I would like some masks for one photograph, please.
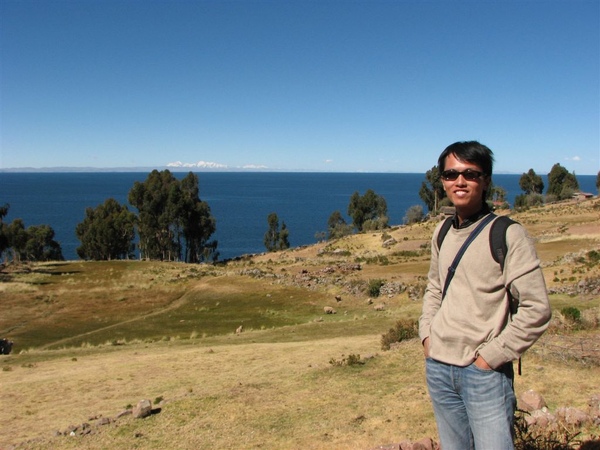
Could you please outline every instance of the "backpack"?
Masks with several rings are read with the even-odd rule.
[[[496,220],[492,223],[489,237],[490,243],[490,251],[495,261],[499,264],[502,272],[504,268],[504,262],[507,251],[508,250],[506,242],[506,230],[510,225],[518,223],[506,216],[498,216]],[[448,217],[443,223],[437,237],[437,244],[439,250],[445,237],[452,224],[452,217]]]

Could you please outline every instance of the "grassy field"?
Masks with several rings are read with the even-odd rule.
[[[422,352],[419,340],[407,340],[389,352],[381,350],[381,338],[399,319],[418,318],[429,258],[428,245],[434,222],[353,236],[333,242],[250,257],[215,266],[133,261],[93,262],[67,262],[4,267],[0,275],[0,336],[15,341],[13,354],[0,356],[2,396],[0,448],[86,448],[195,449],[238,448],[367,449],[391,443],[437,436],[425,385]],[[551,410],[564,405],[585,409],[590,396],[600,393],[599,296],[572,294],[578,283],[600,278],[600,265],[589,255],[590,250],[600,251],[600,200],[549,206],[511,216],[525,225],[536,241],[549,289],[560,292],[551,296],[554,313],[552,328],[524,357],[524,374],[516,379],[516,395],[531,388],[543,394]],[[153,402],[156,413],[143,420],[115,416],[145,398]],[[373,279],[397,284],[397,292],[375,298],[368,291]],[[565,306],[578,308],[587,327],[579,331],[560,313]],[[55,432],[88,422],[91,432],[83,436],[54,436]],[[398,243],[385,249],[381,244],[392,236]],[[600,429],[585,429],[583,436],[600,435]],[[324,314],[326,305],[335,309],[337,314]],[[111,421],[99,426],[101,417]]]

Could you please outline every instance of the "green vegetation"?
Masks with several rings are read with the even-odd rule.
[[[519,181],[519,185],[524,193],[527,195],[532,194],[542,194],[544,189],[544,183],[541,177],[535,173],[534,169],[529,169],[528,173],[523,173]]]
[[[440,176],[439,168],[433,165],[432,169],[428,170],[425,175],[425,181],[423,181],[419,192],[419,196],[423,201],[431,214],[437,214],[438,210],[441,206],[441,202],[446,196]]]
[[[392,345],[400,342],[418,337],[418,321],[416,320],[403,319],[396,322],[396,324],[386,333],[381,336],[381,346],[382,350],[390,350]]]
[[[7,236],[13,261],[58,261],[63,260],[62,251],[59,243],[54,240],[55,234],[54,230],[48,225],[35,225],[25,228],[23,221],[20,219],[15,219],[10,224],[5,227],[5,235]]]
[[[139,237],[140,256],[144,259],[167,261],[177,261],[182,260],[189,263],[216,260],[218,257],[216,241],[208,241],[216,229],[216,222],[207,203],[200,200],[198,177],[191,172],[181,180],[176,179],[169,170],[159,171],[153,170],[144,182],[135,182],[128,196],[128,202],[139,210],[137,222]]]
[[[282,220],[281,229],[279,223],[279,219],[276,213],[269,213],[267,220],[269,227],[264,236],[264,244],[268,252],[272,252],[280,250],[284,250],[290,247],[289,238],[289,231],[286,225]]]
[[[379,297],[381,288],[385,283],[385,280],[381,279],[371,279],[368,283],[368,292],[369,296],[374,297]]]
[[[423,209],[421,205],[413,205],[407,210],[406,214],[403,219],[404,224],[412,224],[420,222],[425,218],[424,214]]]
[[[135,228],[136,219],[135,214],[131,213],[125,205],[121,205],[114,198],[110,198],[96,208],[87,208],[85,220],[77,225],[75,232],[82,245],[77,248],[78,256],[83,259],[100,260],[126,259],[133,258],[135,248],[133,242],[135,235]]]
[[[352,234],[353,229],[352,225],[347,224],[340,211],[338,210],[332,213],[328,219],[328,227],[327,239],[330,240],[341,238],[348,235]]]
[[[574,173],[570,173],[557,162],[552,168],[548,176],[549,187],[548,187],[547,196],[557,200],[569,199],[575,191],[579,190],[579,185],[576,177]]]
[[[381,230],[388,227],[387,204],[386,199],[375,193],[372,189],[368,189],[362,197],[357,191],[352,194],[348,207],[348,215],[352,218],[354,227],[358,232],[372,230]]]

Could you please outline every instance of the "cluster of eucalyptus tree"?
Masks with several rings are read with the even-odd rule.
[[[339,210],[334,211],[328,218],[327,227],[327,233],[321,232],[316,234],[316,239],[321,240],[325,238],[329,240],[337,239],[351,234],[354,232],[361,232],[377,230],[382,230],[388,227],[388,216],[387,203],[384,197],[381,196],[371,189],[368,189],[362,196],[357,190],[351,195],[347,210],[347,214],[353,220],[350,224],[346,222],[342,214]]]
[[[218,259],[217,242],[209,240],[216,229],[216,222],[207,203],[199,199],[199,178],[190,171],[182,180],[177,179],[169,170],[159,171],[153,170],[144,182],[135,182],[128,196],[129,203],[139,211],[137,215],[111,198],[95,208],[86,208],[86,218],[76,227],[76,234],[81,243],[77,250],[79,256],[84,259],[105,260],[131,258],[135,251],[134,242],[136,226],[139,237],[138,247],[141,259],[195,263]]]
[[[290,247],[289,236],[289,231],[284,221],[282,221],[281,228],[279,224],[279,218],[275,212],[268,214],[267,220],[268,224],[268,229],[265,234],[263,241],[267,251],[271,252],[279,250],[284,250]]]
[[[579,185],[575,173],[568,172],[566,168],[557,163],[551,169],[547,177],[548,181],[548,187],[544,198],[543,192],[545,187],[541,176],[537,175],[533,169],[529,169],[528,173],[523,173],[519,181],[523,193],[515,198],[515,208],[521,209],[539,205],[548,202],[563,200],[571,198],[575,192],[579,191]]]
[[[15,262],[34,261],[48,261],[63,260],[62,250],[59,243],[54,239],[55,233],[53,229],[48,225],[37,225],[26,227],[22,219],[18,218],[9,223],[5,223],[4,219],[9,212],[10,206],[6,204],[0,207],[0,254],[5,254],[6,259],[11,259]]]

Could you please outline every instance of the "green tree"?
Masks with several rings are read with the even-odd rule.
[[[178,182],[168,170],[161,172],[153,170],[144,182],[135,182],[128,196],[129,203],[138,209],[138,222],[139,246],[141,257],[147,259],[170,260],[179,254],[172,227],[175,221],[169,196],[172,187]]]
[[[159,171],[153,170],[144,182],[136,182],[128,195],[129,203],[139,210],[138,221],[139,245],[142,258],[165,260],[182,260],[182,253],[186,262],[199,262],[207,259],[219,257],[216,251],[217,243],[208,240],[215,230],[216,226],[207,203],[200,200],[197,176],[190,172],[181,182],[174,177],[169,170]]]
[[[542,194],[544,189],[544,183],[541,177],[535,173],[534,169],[529,169],[528,173],[523,173],[519,181],[519,185],[525,194]]]
[[[570,198],[575,191],[579,190],[579,187],[577,179],[574,173],[569,173],[566,168],[562,167],[558,162],[552,168],[548,175],[548,179],[549,187],[548,185],[547,195],[560,200]]]
[[[420,205],[412,205],[407,211],[402,221],[406,224],[412,224],[417,223],[422,221],[424,217],[423,207]]]
[[[55,234],[54,230],[48,225],[29,226],[26,231],[27,239],[25,244],[24,253],[21,257],[21,260],[36,261],[51,261],[64,260],[59,242],[54,240]]]
[[[280,250],[284,250],[289,248],[290,247],[289,238],[289,231],[284,221],[282,221],[281,229],[279,233],[278,249]]]
[[[4,225],[4,227],[10,251],[13,261],[20,262],[22,258],[27,259],[25,252],[28,236],[25,226],[22,219],[18,218],[9,223]]]
[[[76,226],[75,234],[82,244],[77,249],[77,253],[81,259],[104,260],[122,259],[133,257],[134,247],[133,241],[135,237],[135,214],[129,211],[127,207],[118,203],[115,199],[109,198],[95,209],[90,207],[86,208],[84,220]]]
[[[439,168],[435,166],[425,173],[425,181],[423,181],[419,192],[419,196],[427,207],[429,212],[436,213],[440,206],[440,203],[446,196],[440,176]]]
[[[357,231],[361,231],[379,229],[383,229],[388,226],[387,209],[387,203],[383,197],[375,193],[372,189],[368,189],[362,197],[358,192],[354,192],[351,197],[348,208],[348,215],[352,218],[354,227]]]
[[[506,201],[506,197],[507,193],[505,189],[500,186],[492,186],[490,190],[490,200],[494,203],[503,203]]]
[[[181,226],[183,233],[185,248],[185,262],[196,263],[211,260],[217,260],[219,255],[217,251],[218,242],[215,240],[210,241],[209,239],[216,230],[216,220],[212,215],[208,204],[199,198],[199,181],[197,176],[190,171],[188,175],[181,180],[182,200],[178,214],[181,219]]]
[[[8,213],[9,209],[9,204],[5,204],[5,205],[0,207],[0,256],[8,247],[8,239],[5,228],[4,219]]]
[[[488,195],[491,205],[495,209],[509,209],[509,205],[506,199],[507,192],[503,187],[499,186],[495,186],[491,185]]]
[[[279,226],[279,218],[275,212],[269,214],[267,218],[268,228],[264,236],[264,244],[268,252],[286,249],[290,247],[289,238],[289,231],[284,221],[282,223],[281,230]]]
[[[328,240],[337,239],[348,235],[352,233],[352,226],[347,224],[340,211],[336,210],[329,216],[327,226],[328,224]]]

